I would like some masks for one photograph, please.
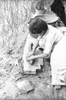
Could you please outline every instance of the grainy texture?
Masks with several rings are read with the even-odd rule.
[[[22,60],[23,50],[27,34],[29,33],[28,26],[28,24],[27,24],[30,19],[32,13],[35,13],[35,9],[34,8],[36,4],[36,1],[39,1],[37,0],[0,0],[0,98],[3,99],[11,99],[20,98],[21,100],[24,99],[35,99],[52,100],[59,100],[66,99],[66,88],[64,87],[60,90],[56,91],[51,85],[50,68],[49,70],[50,66],[49,63],[45,62],[47,61],[44,62],[45,68],[44,72],[41,72],[36,75],[23,75],[23,64]],[[16,81],[19,81],[21,79],[21,81],[25,79],[26,79],[32,82],[32,83],[35,86],[33,91],[29,91],[28,93],[23,94],[21,93],[16,85]],[[44,0],[44,3],[46,7],[49,7],[53,0]],[[48,8],[48,11],[45,13],[50,13]],[[66,8],[66,5],[64,2],[65,6]]]
[[[14,87],[11,81],[13,80],[15,81],[21,77],[22,77],[23,70],[22,61],[23,50],[25,42],[26,37],[28,33],[28,27],[27,22],[28,22],[30,18],[30,14],[31,6],[28,5],[31,5],[31,1],[27,0],[0,0],[0,90],[1,88],[0,92],[0,96],[1,98],[5,98],[6,96],[10,96],[8,92],[6,91],[10,88],[8,87],[12,87],[9,89],[12,90],[11,88],[15,88],[13,89],[16,90],[16,86],[14,84]],[[11,90],[10,93],[13,98],[14,98],[16,94],[14,90],[13,94]],[[10,79],[11,79],[7,85],[6,82]],[[5,95],[4,93],[5,90]]]

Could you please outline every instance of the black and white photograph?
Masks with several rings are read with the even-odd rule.
[[[0,0],[0,100],[66,100],[66,0]]]

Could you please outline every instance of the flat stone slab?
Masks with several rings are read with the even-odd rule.
[[[26,93],[30,91],[34,90],[34,87],[30,81],[26,80],[20,80],[22,81],[17,81],[17,84],[16,84],[21,94],[24,93]]]

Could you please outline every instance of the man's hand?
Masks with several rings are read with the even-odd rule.
[[[32,56],[33,55],[33,51],[32,51],[28,53],[27,56],[28,57]]]
[[[29,62],[32,66],[34,64],[34,60],[30,60]]]

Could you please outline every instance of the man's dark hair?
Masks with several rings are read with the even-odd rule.
[[[48,26],[46,22],[41,19],[37,17],[36,17],[32,19],[31,19],[29,23],[29,29],[32,34],[41,34],[44,30],[44,34],[45,34],[48,28]]]

